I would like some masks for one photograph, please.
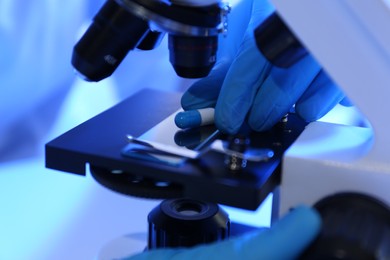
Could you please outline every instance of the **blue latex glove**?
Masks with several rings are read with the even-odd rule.
[[[270,229],[263,231],[249,233],[243,236],[217,243],[195,247],[190,249],[171,249],[153,250],[128,258],[128,260],[161,259],[222,259],[226,260],[235,259],[265,259],[269,260],[276,259],[296,259],[317,235],[320,229],[321,223],[320,217],[318,213],[312,209],[301,205],[294,210],[278,222]]]
[[[265,0],[254,0],[251,15],[248,6],[251,7],[252,0],[245,0],[239,5],[240,10],[233,14],[229,21],[233,28],[226,39],[222,39],[222,47],[219,53],[219,64],[214,68],[209,76],[192,85],[182,98],[182,106],[185,111],[207,107],[215,107],[215,123],[220,130],[232,134],[236,133],[246,120],[252,129],[258,131],[266,130],[271,127],[290,111],[294,104],[297,114],[307,121],[313,121],[322,117],[338,103],[343,100],[344,95],[325,73],[311,56],[307,56],[289,68],[285,69],[273,66],[263,56],[257,48],[253,34],[254,29],[270,14],[274,11],[272,6]],[[233,25],[238,24],[247,29],[245,35]],[[246,17],[251,17],[248,26],[246,27],[245,22]]]

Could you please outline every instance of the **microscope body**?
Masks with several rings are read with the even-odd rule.
[[[311,204],[327,194],[343,191],[355,191],[370,194],[390,205],[390,194],[386,188],[390,182],[390,137],[388,133],[389,123],[386,119],[390,106],[389,100],[390,94],[390,38],[386,31],[390,24],[390,10],[384,1],[374,1],[366,2],[344,1],[340,2],[318,1],[314,4],[309,1],[298,1],[302,4],[291,3],[275,0],[273,2],[279,13],[309,51],[319,62],[331,77],[344,91],[354,104],[368,120],[370,126],[356,126],[317,122],[310,124],[287,152],[284,159],[282,186],[282,198],[281,213],[285,212],[295,204],[305,202]],[[293,182],[297,183],[295,193],[293,187]],[[311,21],[311,26],[307,26],[307,21]]]
[[[389,235],[390,219],[389,213],[390,203],[389,185],[390,181],[390,137],[388,130],[387,114],[390,109],[390,38],[387,31],[390,25],[390,9],[387,1],[318,1],[302,0],[297,2],[274,0],[273,2],[279,14],[305,47],[317,60],[328,74],[342,89],[347,96],[368,121],[364,121],[359,125],[348,125],[325,122],[310,123],[299,137],[284,155],[280,194],[280,203],[279,214],[283,215],[300,203],[317,207],[322,215],[326,215],[323,229],[327,229],[328,234],[335,242],[341,236],[348,237],[359,245],[360,255],[365,251],[377,252],[374,259],[386,259],[389,255],[389,240],[384,238]],[[359,258],[349,255],[353,259],[372,259],[370,258]],[[371,218],[371,214],[378,218]]]

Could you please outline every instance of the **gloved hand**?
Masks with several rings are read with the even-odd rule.
[[[287,69],[275,67],[266,60],[257,48],[253,33],[255,28],[269,15],[274,11],[272,6],[265,0],[255,0],[251,6],[252,0],[243,0],[240,9],[229,18],[230,27],[233,23],[233,30],[229,30],[227,39],[222,39],[222,47],[218,55],[219,62],[208,76],[192,85],[182,98],[182,107],[186,110],[190,110],[208,107],[215,107],[215,123],[220,130],[232,134],[236,134],[245,120],[253,130],[260,131],[269,129],[295,106],[296,113],[307,121],[313,121],[322,117],[338,103],[343,100],[344,95],[325,73],[312,57],[308,55]],[[235,27],[238,23],[241,27],[245,27],[245,17],[251,17],[245,34]],[[252,11],[250,16],[250,6]]]
[[[304,206],[300,206],[295,209],[277,223],[271,228],[264,231],[253,232],[243,236],[220,242],[207,245],[203,245],[188,249],[162,249],[149,251],[127,258],[127,260],[142,260],[146,259],[151,260],[156,259],[222,259],[226,260],[235,259],[265,259],[269,260],[276,259],[296,259],[304,250],[316,236],[320,230],[321,222],[319,214],[312,209]]]

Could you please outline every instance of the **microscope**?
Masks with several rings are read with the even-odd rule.
[[[143,91],[52,141],[46,145],[46,167],[83,175],[87,163],[95,180],[110,189],[127,195],[166,199],[149,214],[149,235],[147,249],[190,246],[226,239],[231,235],[243,233],[245,228],[230,222],[227,215],[217,204],[256,210],[269,194],[273,194],[273,220],[301,203],[316,207],[323,220],[323,228],[318,238],[303,255],[301,259],[390,259],[390,193],[387,186],[390,182],[390,138],[387,132],[388,124],[386,118],[390,94],[390,38],[385,29],[390,27],[390,7],[386,1],[320,1],[301,0],[298,5],[295,1],[271,0],[277,11],[253,32],[260,52],[276,66],[287,68],[309,53],[314,56],[331,77],[344,91],[368,120],[369,126],[346,125],[323,122],[305,123],[292,113],[267,132],[232,137],[223,135],[214,128],[177,132],[171,123],[179,105],[180,94]],[[72,59],[73,66],[86,80],[98,81],[110,76],[131,49],[149,50],[156,47],[166,33],[169,38],[170,61],[179,76],[189,78],[206,77],[215,64],[219,35],[227,33],[229,6],[216,0],[195,1],[135,0],[108,0],[95,17],[93,23],[75,47]],[[130,150],[123,138],[130,132],[132,136],[143,137],[163,133],[180,145],[187,140],[197,153],[197,158],[185,158],[157,149],[148,143],[132,143]],[[250,152],[264,152],[264,148],[268,149],[267,158],[255,160]],[[154,113],[144,113],[143,107]],[[205,132],[208,136],[198,141]],[[125,119],[117,115],[127,114]],[[145,114],[140,120],[139,113]]]

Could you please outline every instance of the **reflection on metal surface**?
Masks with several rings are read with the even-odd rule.
[[[210,128],[205,128],[204,131],[199,130],[184,131],[177,127],[174,122],[174,118],[178,111],[171,115],[154,127],[137,138],[130,134],[126,136],[129,143],[123,150],[122,153],[125,156],[168,164],[171,165],[179,165],[187,159],[196,159],[207,150],[207,144],[218,135],[218,131],[213,127],[211,131]]]
[[[249,148],[244,152],[239,152],[232,150],[228,148],[228,142],[220,140],[216,140],[212,143],[211,148],[212,150],[217,151],[223,153],[227,155],[234,156],[238,158],[256,162],[265,161],[273,157],[274,153],[271,149],[263,148]]]
[[[249,148],[242,152],[229,149],[228,141],[219,140],[215,140],[220,132],[214,127],[201,127],[193,129],[182,130],[177,127],[174,122],[174,118],[179,110],[139,137],[135,137],[130,134],[126,136],[129,143],[121,152],[124,156],[178,166],[187,159],[197,159],[207,151],[211,150],[248,161],[258,162],[267,160],[273,157],[274,153],[271,149],[263,148]]]

